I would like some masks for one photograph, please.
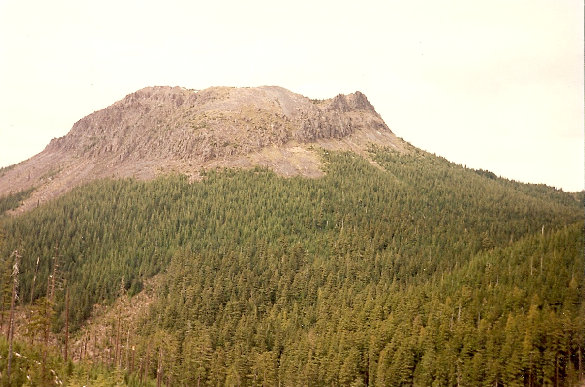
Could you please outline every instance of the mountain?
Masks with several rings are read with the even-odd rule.
[[[360,93],[315,102],[277,88],[239,89],[214,88],[195,93],[184,89],[145,89],[77,123],[66,137],[54,141],[39,156],[0,173],[2,185],[11,176],[14,193],[1,197],[0,292],[0,330],[7,331],[15,250],[20,256],[18,337],[28,359],[16,358],[15,378],[23,384],[28,375],[39,386],[53,379],[46,366],[47,351],[57,358],[67,350],[76,367],[54,360],[60,378],[73,385],[101,378],[131,385],[312,385],[319,386],[480,385],[577,385],[583,381],[585,348],[585,283],[583,193],[566,193],[547,186],[523,184],[501,178],[488,171],[469,169],[418,149],[396,138]],[[196,114],[178,114],[186,106],[214,106],[197,114],[218,117],[220,110],[232,118],[206,119],[197,141],[190,142],[187,125]],[[45,157],[65,161],[42,181],[31,175],[32,184],[16,184]],[[5,378],[7,344],[0,336],[0,378]],[[271,109],[282,112],[246,129],[236,122],[256,122]],[[52,192],[55,197],[27,206],[41,192]],[[232,106],[252,106],[241,111]]]
[[[129,95],[109,107],[93,113],[76,122],[66,136],[52,140],[43,152],[24,162],[0,172],[0,196],[35,188],[31,195],[18,210],[23,211],[64,193],[74,187],[97,178],[112,177],[136,177],[146,179],[174,171],[199,179],[202,170],[221,166],[234,167],[266,166],[285,176],[302,175],[312,177],[323,176],[319,158],[312,145],[330,149],[351,150],[362,154],[370,143],[402,149],[407,145],[394,135],[374,109],[364,94],[358,92],[320,101],[312,100],[279,87],[236,88],[216,87],[198,91],[177,87],[147,87]]]

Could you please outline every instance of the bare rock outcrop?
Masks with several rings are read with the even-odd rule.
[[[59,195],[75,186],[96,178],[133,176],[139,178],[151,178],[160,173],[175,171],[197,178],[201,169],[217,166],[248,167],[257,164],[267,166],[284,175],[300,174],[315,177],[321,175],[319,159],[311,149],[315,144],[326,148],[351,150],[363,153],[371,142],[404,150],[404,143],[391,132],[364,94],[359,91],[348,95],[340,95],[328,100],[315,101],[277,86],[250,88],[213,87],[199,91],[177,87],[155,86],[139,90],[106,108],[95,112],[77,121],[67,135],[52,140],[42,153],[4,172],[0,179],[0,196],[35,186],[35,192],[21,209],[25,209]]]

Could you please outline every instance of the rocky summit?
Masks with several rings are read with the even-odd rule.
[[[323,174],[318,153],[319,149],[350,150],[366,156],[365,150],[372,143],[400,150],[405,150],[407,145],[393,134],[363,93],[357,92],[324,100],[313,100],[280,87],[272,86],[249,88],[214,87],[198,91],[179,87],[156,86],[144,88],[128,95],[107,108],[94,112],[75,123],[67,135],[52,140],[42,152],[28,160],[0,171],[0,196],[32,188],[34,192],[16,211],[23,211],[64,193],[76,186],[97,178],[118,177],[152,178],[162,173],[183,173],[197,180],[204,169],[220,167],[250,167],[256,165],[267,167],[284,176],[296,176],[318,177]]]

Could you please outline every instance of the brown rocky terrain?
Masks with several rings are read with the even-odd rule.
[[[365,95],[359,92],[318,101],[309,99],[280,87],[237,88],[214,87],[199,91],[176,87],[147,87],[131,94],[107,108],[94,112],[75,123],[67,135],[52,140],[41,153],[17,165],[0,171],[0,196],[34,187],[35,191],[16,212],[24,211],[90,180],[107,177],[132,177],[148,179],[162,173],[179,172],[197,180],[203,168],[265,166],[284,176],[303,175],[309,177],[320,177],[322,173],[317,148],[348,150],[363,154],[370,143],[393,147],[399,150],[406,150],[406,144],[395,136],[369,102]]]

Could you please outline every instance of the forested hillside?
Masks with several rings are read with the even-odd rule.
[[[144,322],[128,329],[128,345],[136,346],[136,372],[177,385],[439,385],[534,385],[575,383],[583,372],[584,334],[583,194],[566,193],[547,187],[520,184],[499,178],[489,172],[467,169],[416,149],[403,153],[372,147],[374,165],[354,153],[322,152],[326,175],[322,179],[283,178],[265,169],[208,171],[201,182],[190,183],[185,176],[171,175],[151,181],[101,180],[86,185],[18,217],[4,217],[0,223],[5,235],[1,256],[7,258],[16,248],[22,253],[21,304],[36,298],[38,306],[47,294],[47,278],[54,272],[62,289],[55,292],[53,330],[62,336],[66,317],[64,288],[70,291],[69,323],[72,332],[86,321],[95,303],[110,303],[123,293],[138,294],[148,278],[160,273],[159,294]],[[3,285],[4,310],[11,296]],[[130,369],[119,357],[113,364]]]

